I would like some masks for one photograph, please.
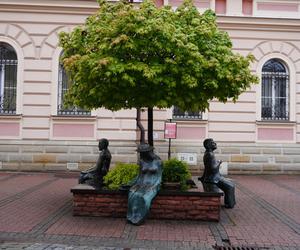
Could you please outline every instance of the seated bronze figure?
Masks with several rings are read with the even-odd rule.
[[[235,204],[235,186],[233,182],[228,179],[223,177],[219,172],[219,168],[222,162],[222,161],[217,160],[213,151],[217,148],[217,144],[210,138],[204,140],[203,144],[206,150],[203,157],[204,167],[204,171],[203,175],[198,179],[202,181],[205,191],[212,191],[217,188],[220,188],[225,194],[224,198],[225,208],[233,208]]]
[[[143,223],[148,213],[153,199],[157,194],[159,190],[162,176],[162,162],[160,158],[153,152],[153,147],[147,144],[142,144],[138,146],[138,151],[140,154],[140,158],[139,163],[140,167],[140,171],[138,176],[131,184],[128,195],[128,203],[127,220],[131,223],[135,225],[139,225]]]
[[[98,189],[100,189],[103,185],[103,177],[108,173],[110,165],[111,159],[111,154],[108,148],[109,143],[107,139],[104,138],[99,140],[98,148],[99,148],[100,153],[98,159],[96,163],[96,166],[85,171],[82,171],[79,178],[79,184],[83,184],[84,183],[93,186]]]

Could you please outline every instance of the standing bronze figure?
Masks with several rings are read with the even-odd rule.
[[[99,140],[98,148],[99,148],[100,153],[95,167],[92,168],[85,171],[82,171],[79,178],[79,183],[81,184],[85,183],[95,187],[95,188],[100,189],[103,185],[103,177],[108,173],[111,161],[111,154],[109,150],[108,149],[109,141],[104,138]]]
[[[225,195],[224,199],[225,207],[228,208],[233,208],[235,204],[235,184],[231,181],[229,179],[225,178],[220,174],[219,170],[220,164],[221,166],[222,161],[217,160],[213,151],[217,149],[217,145],[213,139],[209,138],[204,140],[203,144],[206,150],[203,157],[204,167],[204,171],[203,175],[198,179],[202,181],[204,188],[204,190],[208,191],[212,191],[215,185],[223,191]]]
[[[153,199],[157,194],[159,190],[162,176],[162,162],[160,158],[153,152],[153,147],[148,144],[142,144],[138,146],[138,151],[140,154],[140,161],[139,159],[140,171],[138,176],[133,182],[129,190],[128,197],[128,203],[127,220],[131,223],[135,225],[139,225],[143,223],[147,216]]]

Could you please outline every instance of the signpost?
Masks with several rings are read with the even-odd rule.
[[[169,122],[165,122],[164,137],[165,139],[169,139],[168,157],[169,160],[171,156],[171,139],[176,139],[177,135],[177,123],[175,122],[171,122],[171,119]]]

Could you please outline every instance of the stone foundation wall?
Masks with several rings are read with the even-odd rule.
[[[16,141],[0,140],[0,167],[2,166],[1,170],[12,171],[64,171],[68,170],[81,171],[91,167],[95,164],[99,156],[98,143],[97,141],[52,141],[30,140]],[[123,162],[128,163],[137,161],[136,144],[135,142],[124,142],[120,143],[116,142],[110,142],[109,148],[113,156],[112,161],[112,166],[118,162]]]
[[[217,141],[218,148],[215,152],[217,159],[222,160],[224,165],[227,166],[229,174],[300,174],[300,145],[292,143],[288,144],[264,143],[218,143]],[[203,147],[202,142],[197,143],[193,142],[177,142],[173,139],[172,144],[172,157],[176,157],[177,153],[193,153],[197,155],[197,165],[190,165],[193,175],[199,175],[203,170],[203,155],[205,150]],[[159,154],[163,158],[167,158],[168,149],[165,144],[163,145],[157,144],[156,148]]]
[[[0,170],[11,171],[62,171],[71,170],[78,171],[86,169],[94,165],[98,157],[99,152],[96,141],[59,141],[25,140],[21,141],[11,140],[0,140]],[[240,143],[218,143],[218,148],[216,151],[216,157],[223,161],[223,165],[227,165],[229,174],[284,174],[288,173],[293,174],[300,174],[300,148],[298,144],[274,144]],[[203,164],[202,160],[204,149],[201,142],[179,142],[173,139],[171,149],[172,153],[171,157],[176,157],[178,153],[192,153],[196,154],[197,160],[197,165],[190,165],[193,175],[200,175],[203,169]],[[123,162],[128,163],[137,161],[136,146],[136,141],[121,142],[111,141],[109,148],[112,154],[112,167],[117,162]],[[155,143],[155,150],[162,159],[167,159],[168,146],[167,142],[159,141]]]
[[[220,198],[221,194],[210,194],[197,192],[180,194],[174,191],[170,192],[164,191],[166,192],[161,191],[157,197],[153,200],[149,216],[150,218],[159,219],[186,219],[210,221],[219,221],[220,215],[220,204],[221,200]],[[99,192],[92,190],[92,194],[88,192],[91,190],[83,191],[74,189],[72,189],[73,195],[73,215],[78,216],[89,216],[112,217],[126,217],[127,209],[127,194],[118,192],[108,191],[99,191]]]

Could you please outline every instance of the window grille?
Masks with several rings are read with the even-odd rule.
[[[185,111],[180,110],[178,107],[174,106],[173,111],[173,118],[176,119],[202,119],[202,114],[201,112]]]
[[[0,42],[0,114],[16,114],[16,99],[17,77],[17,56],[15,51],[12,46],[8,44]]]
[[[91,112],[75,106],[70,107],[66,107],[64,106],[65,100],[65,95],[72,83],[69,80],[65,70],[62,64],[60,62],[59,67],[58,86],[58,115],[73,116],[87,116],[91,115]]]
[[[280,61],[273,59],[265,63],[262,70],[262,106],[261,115],[263,120],[289,120],[289,75],[284,65]]]

